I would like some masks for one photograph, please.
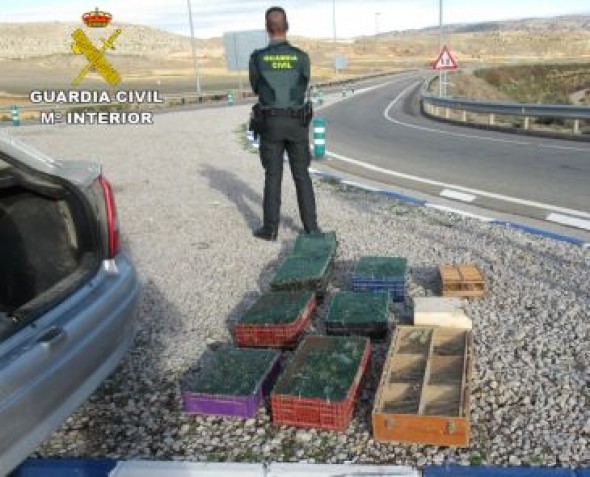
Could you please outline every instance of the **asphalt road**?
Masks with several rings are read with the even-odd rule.
[[[514,135],[500,132],[486,131],[434,122],[419,115],[416,93],[420,74],[412,73],[390,79],[388,84],[334,105],[322,111],[327,127],[327,150],[336,155],[333,166],[356,174],[437,195],[444,191],[461,192],[470,196],[462,199],[488,208],[546,220],[550,213],[570,215],[585,228],[590,222],[590,143]],[[368,167],[349,162],[347,157],[376,167]]]

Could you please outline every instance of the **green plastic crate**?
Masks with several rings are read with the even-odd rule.
[[[376,339],[382,339],[387,335],[388,326],[390,295],[385,291],[378,292],[338,292],[332,300],[325,320],[326,332],[331,335],[359,335],[366,336]]]
[[[307,289],[311,288],[317,291],[324,289],[327,284],[328,275],[330,270],[333,257],[329,256],[315,257],[310,257],[295,255],[290,255],[285,260],[276,270],[271,281],[271,288],[276,289]]]
[[[325,232],[327,233],[309,234],[300,234],[296,239],[293,250],[292,255],[315,256],[322,256],[327,255],[334,256],[336,252],[337,244],[335,232]]]

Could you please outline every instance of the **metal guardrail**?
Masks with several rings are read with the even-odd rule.
[[[496,102],[490,102],[460,98],[445,98],[437,96],[429,92],[429,86],[436,77],[425,81],[420,93],[420,97],[423,105],[428,105],[434,108],[445,108],[448,119],[448,110],[456,110],[464,112],[462,122],[466,122],[466,112],[489,114],[489,124],[494,126],[495,115],[500,115],[521,117],[525,119],[524,128],[529,130],[530,124],[530,118],[546,118],[574,120],[574,134],[580,134],[580,120],[590,120],[590,107],[586,106],[527,104]]]
[[[471,112],[514,116],[527,117],[540,117],[570,119],[590,119],[590,107],[584,106],[552,105],[528,104],[504,103],[488,102],[455,98],[443,98],[430,94],[423,94],[422,99],[425,103],[437,107],[441,107],[462,110]]]

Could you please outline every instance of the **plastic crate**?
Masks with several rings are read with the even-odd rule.
[[[272,350],[244,349],[234,349],[230,350],[221,350],[217,353],[201,379],[196,381],[196,385],[193,389],[184,391],[182,395],[184,411],[191,414],[200,414],[215,415],[248,419],[255,416],[258,409],[270,392],[281,370],[281,356],[279,352]],[[257,368],[248,376],[244,376],[244,372],[239,372],[239,366],[243,366],[243,362],[256,357],[259,362]],[[248,378],[251,382],[246,390],[236,393],[230,388],[236,380]],[[213,374],[219,371],[219,365],[222,361],[227,369],[233,365],[238,372],[231,374],[223,371],[221,378]],[[214,377],[210,382],[218,382],[219,386],[214,385],[206,387],[208,392],[202,392],[201,384],[204,379]]]
[[[258,347],[291,348],[297,345],[300,337],[311,321],[312,314],[318,304],[313,291],[274,291],[264,295],[239,319],[235,329],[236,344],[241,347]]]
[[[392,300],[397,302],[405,300],[406,294],[406,281],[407,259],[398,257],[378,257],[370,256],[359,259],[351,277],[351,287],[353,291],[362,292],[368,292],[385,291],[389,293]]]
[[[372,293],[340,292],[335,295],[325,318],[326,333],[334,335],[356,335],[367,336],[374,339],[383,339],[387,333],[389,312],[390,296],[386,291]]]
[[[271,409],[273,422],[277,424],[316,428],[338,431],[345,431],[349,426],[363,378],[369,366],[371,354],[370,342],[367,338],[353,337],[331,337],[309,336],[303,342],[298,349],[293,360],[281,376],[271,394]],[[321,377],[321,371],[311,363],[311,355],[314,351],[344,349],[345,343],[349,343],[359,351],[357,359],[354,359],[346,366],[350,371],[347,381],[342,383],[342,389],[337,391],[342,394],[330,399],[318,397],[316,391],[308,392],[303,391],[295,395],[292,390],[297,385],[293,383],[304,381],[308,376],[308,382],[313,383],[316,389],[321,389],[323,385],[328,385],[331,381]],[[331,365],[336,364],[336,372],[340,371],[337,364],[326,360]],[[307,361],[307,370],[313,370],[306,374],[304,370]]]
[[[332,257],[335,256],[337,245],[336,235],[335,232],[325,232],[327,233],[299,234],[295,242],[292,254],[294,255],[307,256],[323,256],[328,255]]]
[[[407,259],[402,257],[366,256],[368,257],[361,257],[358,261],[354,271],[354,276],[364,279],[388,282],[393,281],[405,280],[407,265]]]
[[[328,285],[333,265],[333,257],[329,256],[317,257],[309,257],[294,255],[289,255],[275,272],[270,284],[272,290],[308,290],[315,291],[318,299],[322,299]]]
[[[382,292],[384,291],[388,293],[393,301],[398,302],[404,302],[406,295],[406,282],[392,285],[383,285],[371,283],[353,282],[352,286],[352,290],[356,292]]]

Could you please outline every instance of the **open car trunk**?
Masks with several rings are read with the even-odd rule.
[[[72,186],[56,178],[35,176],[31,171],[24,173],[0,161],[0,342],[32,322],[78,288],[99,265],[100,254],[93,252],[92,225],[88,208],[85,204],[84,196]]]

